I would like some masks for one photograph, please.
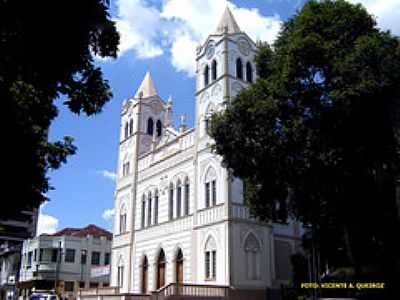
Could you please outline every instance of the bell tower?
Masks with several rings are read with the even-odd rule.
[[[196,125],[200,139],[205,138],[206,136],[207,117],[214,111],[218,111],[224,108],[224,101],[236,95],[239,90],[255,80],[256,74],[255,69],[254,58],[256,50],[256,45],[246,33],[241,30],[234,17],[230,9],[227,6],[214,33],[210,34],[204,43],[197,48],[196,58],[197,64],[196,75]]]

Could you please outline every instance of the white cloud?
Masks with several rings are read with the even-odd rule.
[[[114,209],[108,209],[104,210],[104,211],[102,215],[102,218],[107,221],[112,221],[112,219],[114,215]]]
[[[45,233],[50,234],[52,234],[56,232],[58,228],[59,220],[56,218],[52,216],[42,213],[42,210],[43,206],[41,206],[38,218],[38,223],[37,234],[38,236]]]
[[[256,8],[240,8],[226,0],[165,0],[160,10],[150,4],[145,0],[120,0],[117,21],[117,27],[121,35],[120,56],[130,50],[134,50],[138,58],[149,58],[158,56],[164,53],[163,49],[169,52],[172,65],[179,71],[185,72],[190,76],[194,76],[195,66],[195,56],[196,46],[205,41],[206,37],[215,30],[225,7],[229,6],[242,30],[255,40],[261,39],[272,42],[278,34],[281,23],[279,16],[263,16]]]
[[[96,173],[104,177],[105,178],[110,179],[114,181],[116,178],[116,173],[111,171],[105,170],[101,170]]]
[[[350,2],[355,3],[361,3],[367,10],[367,11],[375,16],[379,27],[384,30],[391,30],[393,34],[400,35],[400,24],[399,20],[400,16],[400,0],[349,0]]]

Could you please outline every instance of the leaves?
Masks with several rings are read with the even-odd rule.
[[[54,102],[61,97],[66,98],[65,103],[73,113],[91,115],[99,113],[104,105],[112,96],[109,86],[100,69],[94,66],[92,53],[105,57],[116,57],[119,36],[114,23],[110,18],[108,11],[108,1],[100,0],[76,1],[44,1],[0,0],[0,97],[3,101],[3,114],[4,126],[2,147],[5,152],[2,163],[4,175],[3,185],[13,191],[12,201],[6,200],[7,209],[0,209],[0,217],[11,217],[23,209],[38,207],[43,201],[47,200],[46,193],[51,187],[45,173],[50,169],[56,169],[66,162],[68,156],[76,152],[72,137],[64,137],[63,141],[48,142],[48,131],[58,112]]]
[[[400,95],[400,56],[398,39],[387,32],[381,32],[375,26],[375,21],[362,6],[350,4],[342,0],[334,1],[308,1],[302,10],[284,24],[280,34],[272,48],[265,45],[259,45],[256,57],[259,77],[256,83],[240,92],[235,99],[228,103],[225,111],[212,118],[211,133],[216,142],[215,149],[235,175],[243,178],[246,188],[246,198],[253,212],[263,220],[285,221],[287,216],[292,216],[307,224],[313,224],[319,235],[324,258],[339,263],[334,257],[343,257],[338,251],[346,242],[340,234],[338,239],[325,239],[321,235],[346,231],[354,243],[349,245],[357,264],[382,262],[395,256],[382,255],[378,258],[373,252],[382,244],[387,250],[390,244],[384,229],[389,224],[399,229],[399,221],[396,213],[395,186],[399,171],[398,111]],[[372,251],[367,251],[360,245],[369,245]]]

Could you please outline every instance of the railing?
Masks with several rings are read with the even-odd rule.
[[[218,204],[218,205],[208,208],[203,209],[198,211],[197,216],[197,226],[201,226],[201,225],[213,223],[224,219],[225,215],[225,206],[222,204]]]
[[[182,296],[199,297],[204,297],[216,299],[227,299],[229,292],[229,286],[206,285],[190,284],[185,284],[171,283],[167,285],[152,293],[152,300],[174,299],[176,295],[182,298]]]
[[[85,299],[92,300],[94,299],[99,300],[150,300],[151,295],[143,294],[123,293],[119,293],[119,287],[101,287],[103,288],[81,289],[78,294],[78,299],[81,300],[87,300]]]

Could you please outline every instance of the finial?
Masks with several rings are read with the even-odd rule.
[[[180,119],[180,123],[179,130],[180,132],[184,132],[187,128],[186,122],[187,118],[188,117],[184,114],[181,114],[179,118]]]

